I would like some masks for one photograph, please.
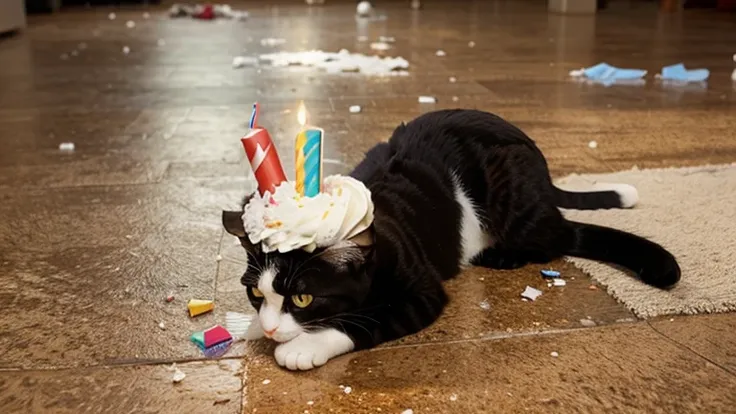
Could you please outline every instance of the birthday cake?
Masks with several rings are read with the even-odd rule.
[[[268,191],[262,195],[256,194],[245,207],[242,217],[246,232],[252,243],[261,243],[262,250],[266,253],[276,251],[283,253],[298,249],[312,252],[317,248],[331,246],[343,240],[349,239],[367,229],[373,221],[374,208],[369,190],[361,182],[349,176],[334,175],[324,178],[322,192],[313,197],[304,197],[296,191],[294,182],[285,181],[276,186],[273,195]]]
[[[251,132],[240,138],[258,184],[258,191],[245,206],[242,219],[247,236],[252,243],[259,244],[265,253],[276,251],[283,253],[298,249],[311,252],[318,248],[327,247],[360,234],[372,224],[374,211],[370,192],[362,182],[348,176],[334,175],[322,179],[322,148],[323,130],[313,127],[306,127],[306,109],[300,104],[299,118],[302,129],[296,139],[296,181],[287,181],[274,145],[267,130],[257,126],[259,106],[256,102],[250,122]]]

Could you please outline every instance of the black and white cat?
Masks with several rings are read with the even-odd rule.
[[[258,310],[258,318],[249,331],[249,338],[265,336],[279,342],[274,355],[278,364],[292,370],[307,370],[325,364],[329,359],[348,352],[367,348],[423,330],[437,319],[448,301],[442,282],[456,276],[464,266],[471,264],[496,269],[513,269],[531,262],[542,263],[568,255],[607,262],[628,268],[645,283],[664,289],[673,285],[680,279],[680,269],[673,255],[659,245],[632,234],[608,228],[565,220],[558,208],[586,209],[631,207],[639,200],[635,188],[624,184],[612,185],[606,190],[585,193],[564,191],[553,186],[545,159],[532,140],[519,129],[493,114],[471,110],[448,110],[429,113],[397,128],[388,142],[375,145],[351,174],[370,190],[375,209],[373,226],[353,239],[310,253],[300,250],[287,253],[265,253],[248,241],[239,210],[222,212],[225,230],[238,237],[248,254],[248,268],[242,278],[252,305]]]

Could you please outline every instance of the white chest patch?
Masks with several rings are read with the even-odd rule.
[[[468,265],[473,258],[492,245],[492,240],[482,225],[472,201],[466,193],[459,179],[453,175],[455,198],[461,209],[461,254],[460,265]]]

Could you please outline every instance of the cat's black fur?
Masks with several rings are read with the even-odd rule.
[[[634,235],[607,228],[564,220],[557,207],[586,209],[620,207],[621,201],[617,193],[610,191],[580,194],[565,192],[553,186],[545,159],[532,140],[517,128],[495,115],[473,110],[445,110],[426,114],[396,129],[388,142],[376,145],[350,175],[363,182],[371,192],[375,208],[375,219],[371,231],[372,243],[346,244],[310,254],[301,251],[282,254],[263,254],[245,238],[240,212],[225,212],[223,218],[226,230],[240,237],[251,258],[243,283],[253,288],[259,268],[269,262],[279,269],[275,289],[284,296],[308,292],[316,298],[306,309],[288,309],[300,323],[313,329],[328,326],[344,331],[355,343],[356,349],[363,349],[419,331],[436,321],[448,300],[441,282],[459,274],[462,249],[460,230],[462,212],[454,193],[454,178],[461,183],[476,209],[494,244],[473,260],[474,264],[497,269],[516,268],[530,262],[542,263],[567,255],[589,258],[623,266],[631,270],[645,283],[662,288],[674,285],[680,279],[680,269],[674,257],[659,245]],[[254,306],[259,307],[258,301],[251,295]]]

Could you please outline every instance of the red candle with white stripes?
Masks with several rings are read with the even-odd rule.
[[[273,194],[276,186],[287,180],[275,146],[271,139],[270,135],[266,129],[257,126],[257,120],[259,108],[258,102],[254,106],[250,124],[251,130],[241,140],[248,159],[258,183],[258,190],[262,197],[267,191]]]

